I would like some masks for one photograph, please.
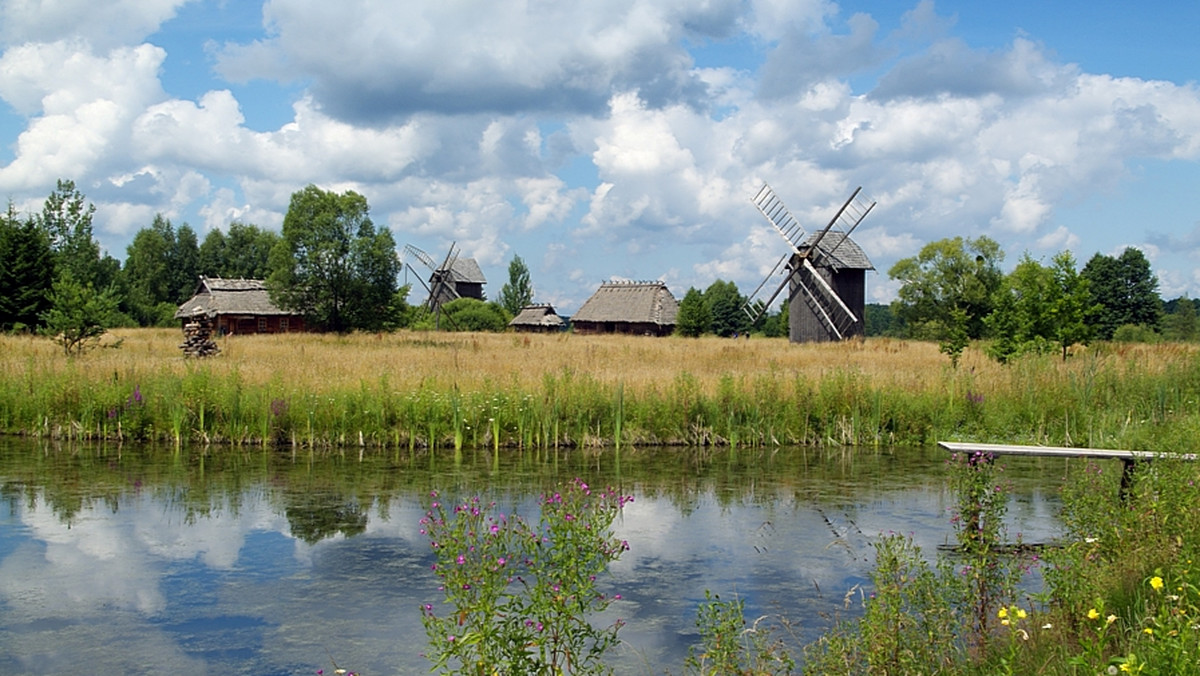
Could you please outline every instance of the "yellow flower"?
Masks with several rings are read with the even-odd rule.
[[[1018,619],[1025,619],[1027,616],[1027,612],[1022,608],[1018,608],[1017,611],[1017,615]]]
[[[1008,609],[1005,607],[1001,607],[998,612],[998,618],[1003,619],[1007,617],[1008,613]]]
[[[1087,615],[1088,619],[1094,620],[1100,617],[1100,614],[1094,607],[1088,611]]]
[[[1149,582],[1150,586],[1156,591],[1160,591],[1164,586],[1163,579],[1159,576],[1153,576]]]
[[[1118,619],[1114,614],[1109,614],[1106,618],[1106,626],[1110,625]]]
[[[1120,664],[1120,671],[1127,673],[1132,673],[1132,668],[1128,662]]]
[[[1154,633],[1154,629],[1148,627],[1143,630],[1144,634],[1151,635],[1151,637]]]

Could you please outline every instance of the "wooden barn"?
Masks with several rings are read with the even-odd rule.
[[[229,279],[201,276],[194,296],[180,306],[174,316],[186,325],[198,314],[203,314],[209,318],[213,330],[217,335],[298,332],[306,330],[303,315],[279,309],[271,300],[263,280]]]
[[[551,305],[545,304],[527,305],[509,322],[508,326],[518,332],[532,332],[549,333],[562,331],[565,327],[565,323],[555,311]]]
[[[486,279],[476,260],[472,258],[454,258],[447,268],[440,267],[431,274],[429,286],[435,296],[427,303],[429,307],[439,306],[458,298],[472,298],[484,301],[484,286]]]
[[[659,336],[669,335],[674,331],[678,310],[678,302],[662,282],[605,282],[582,306],[570,319],[574,331],[581,334],[598,333],[618,333]]]
[[[796,254],[790,262],[789,340],[793,342],[819,342],[839,340],[865,334],[866,272],[875,268],[859,245],[841,232],[831,231],[821,239],[815,234],[807,239],[804,244],[812,249],[803,249],[813,262],[812,266],[805,266]],[[827,293],[826,286],[811,278],[815,274],[820,275],[834,294]],[[842,303],[853,313],[853,317],[841,310]]]

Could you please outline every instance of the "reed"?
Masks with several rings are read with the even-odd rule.
[[[1200,361],[1193,346],[1106,344],[1080,351],[1065,362],[1055,357],[1031,357],[1006,365],[995,364],[972,345],[954,370],[933,344],[879,338],[833,344],[792,345],[783,340],[665,339],[619,336],[535,335],[519,342],[506,335],[414,333],[339,336],[299,334],[222,338],[220,356],[206,360],[183,359],[174,329],[115,330],[110,339],[121,344],[68,360],[50,341],[28,337],[0,336],[0,432],[67,438],[152,439],[175,443],[214,442],[235,445],[290,444],[313,447],[477,448],[671,444],[701,447],[717,445],[760,447],[787,444],[846,446],[923,445],[942,438],[1187,450],[1188,430],[1200,429]]]

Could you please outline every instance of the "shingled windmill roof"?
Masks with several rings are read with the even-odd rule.
[[[174,317],[180,319],[203,313],[211,317],[219,315],[283,315],[288,316],[296,314],[280,309],[271,300],[265,284],[262,280],[228,279],[201,276],[195,295],[179,307]]]
[[[823,265],[837,269],[848,269],[875,270],[874,266],[860,246],[847,236],[843,230],[831,229],[821,239],[817,246],[821,255],[820,259]],[[811,246],[813,241],[820,233],[810,234],[805,240],[802,246]]]
[[[486,284],[486,279],[481,269],[475,259],[471,258],[460,258],[453,259],[450,268],[450,275],[447,281],[458,283],[471,283]],[[441,268],[437,272],[442,272]]]
[[[571,318],[571,322],[616,322],[647,323],[669,326],[675,325],[678,311],[678,302],[662,282],[605,282],[583,305]]]

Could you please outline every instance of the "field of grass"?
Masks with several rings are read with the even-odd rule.
[[[621,444],[744,445],[920,445],[947,438],[1183,451],[1200,429],[1200,361],[1193,346],[1112,344],[1080,349],[1066,363],[1055,357],[1036,357],[1001,366],[969,347],[956,370],[934,344],[880,338],[832,344],[791,345],[782,339],[743,339],[407,332],[342,336],[299,334],[220,338],[221,355],[205,360],[185,359],[178,347],[182,333],[171,329],[116,330],[105,337],[105,346],[69,360],[51,340],[25,336],[0,336],[0,432],[67,438],[150,439],[187,443],[278,444],[381,447],[533,447]]]

